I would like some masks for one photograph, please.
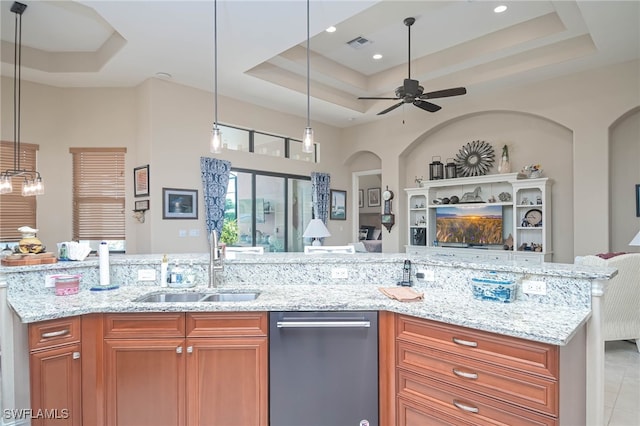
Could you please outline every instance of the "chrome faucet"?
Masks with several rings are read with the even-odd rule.
[[[217,287],[216,282],[216,272],[223,272],[223,257],[220,248],[218,244],[218,238],[217,231],[213,229],[210,235],[210,248],[209,271],[209,287]]]

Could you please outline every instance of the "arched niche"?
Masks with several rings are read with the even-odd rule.
[[[573,152],[574,136],[572,131],[563,125],[540,116],[527,113],[508,111],[487,111],[461,116],[439,124],[421,135],[403,151],[400,161],[401,179],[406,187],[416,187],[415,177],[429,178],[428,166],[434,156],[439,156],[444,164],[448,158],[455,158],[463,146],[475,140],[485,141],[494,147],[495,161],[488,174],[498,173],[497,166],[504,144],[508,147],[512,172],[517,172],[527,165],[538,164],[542,167],[545,176],[553,179],[552,196],[552,225],[554,262],[573,263],[573,214]]]

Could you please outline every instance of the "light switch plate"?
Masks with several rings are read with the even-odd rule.
[[[348,270],[345,268],[332,268],[331,273],[331,277],[334,279],[347,279],[348,277]]]
[[[546,284],[544,281],[524,280],[522,282],[522,289],[523,293],[528,294],[542,295],[546,295]]]

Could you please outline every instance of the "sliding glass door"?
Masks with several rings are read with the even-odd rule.
[[[247,170],[239,170],[233,169],[227,195],[227,218],[232,220],[234,216],[238,223],[238,242],[234,245],[245,246],[262,246],[266,252],[303,251],[303,243],[302,236],[304,228],[311,218],[311,184],[309,178]]]

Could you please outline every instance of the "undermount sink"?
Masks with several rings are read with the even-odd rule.
[[[251,301],[256,299],[260,293],[254,292],[228,292],[212,293],[190,292],[158,292],[139,297],[133,300],[136,302],[164,303],[187,302],[220,302],[243,301]]]

